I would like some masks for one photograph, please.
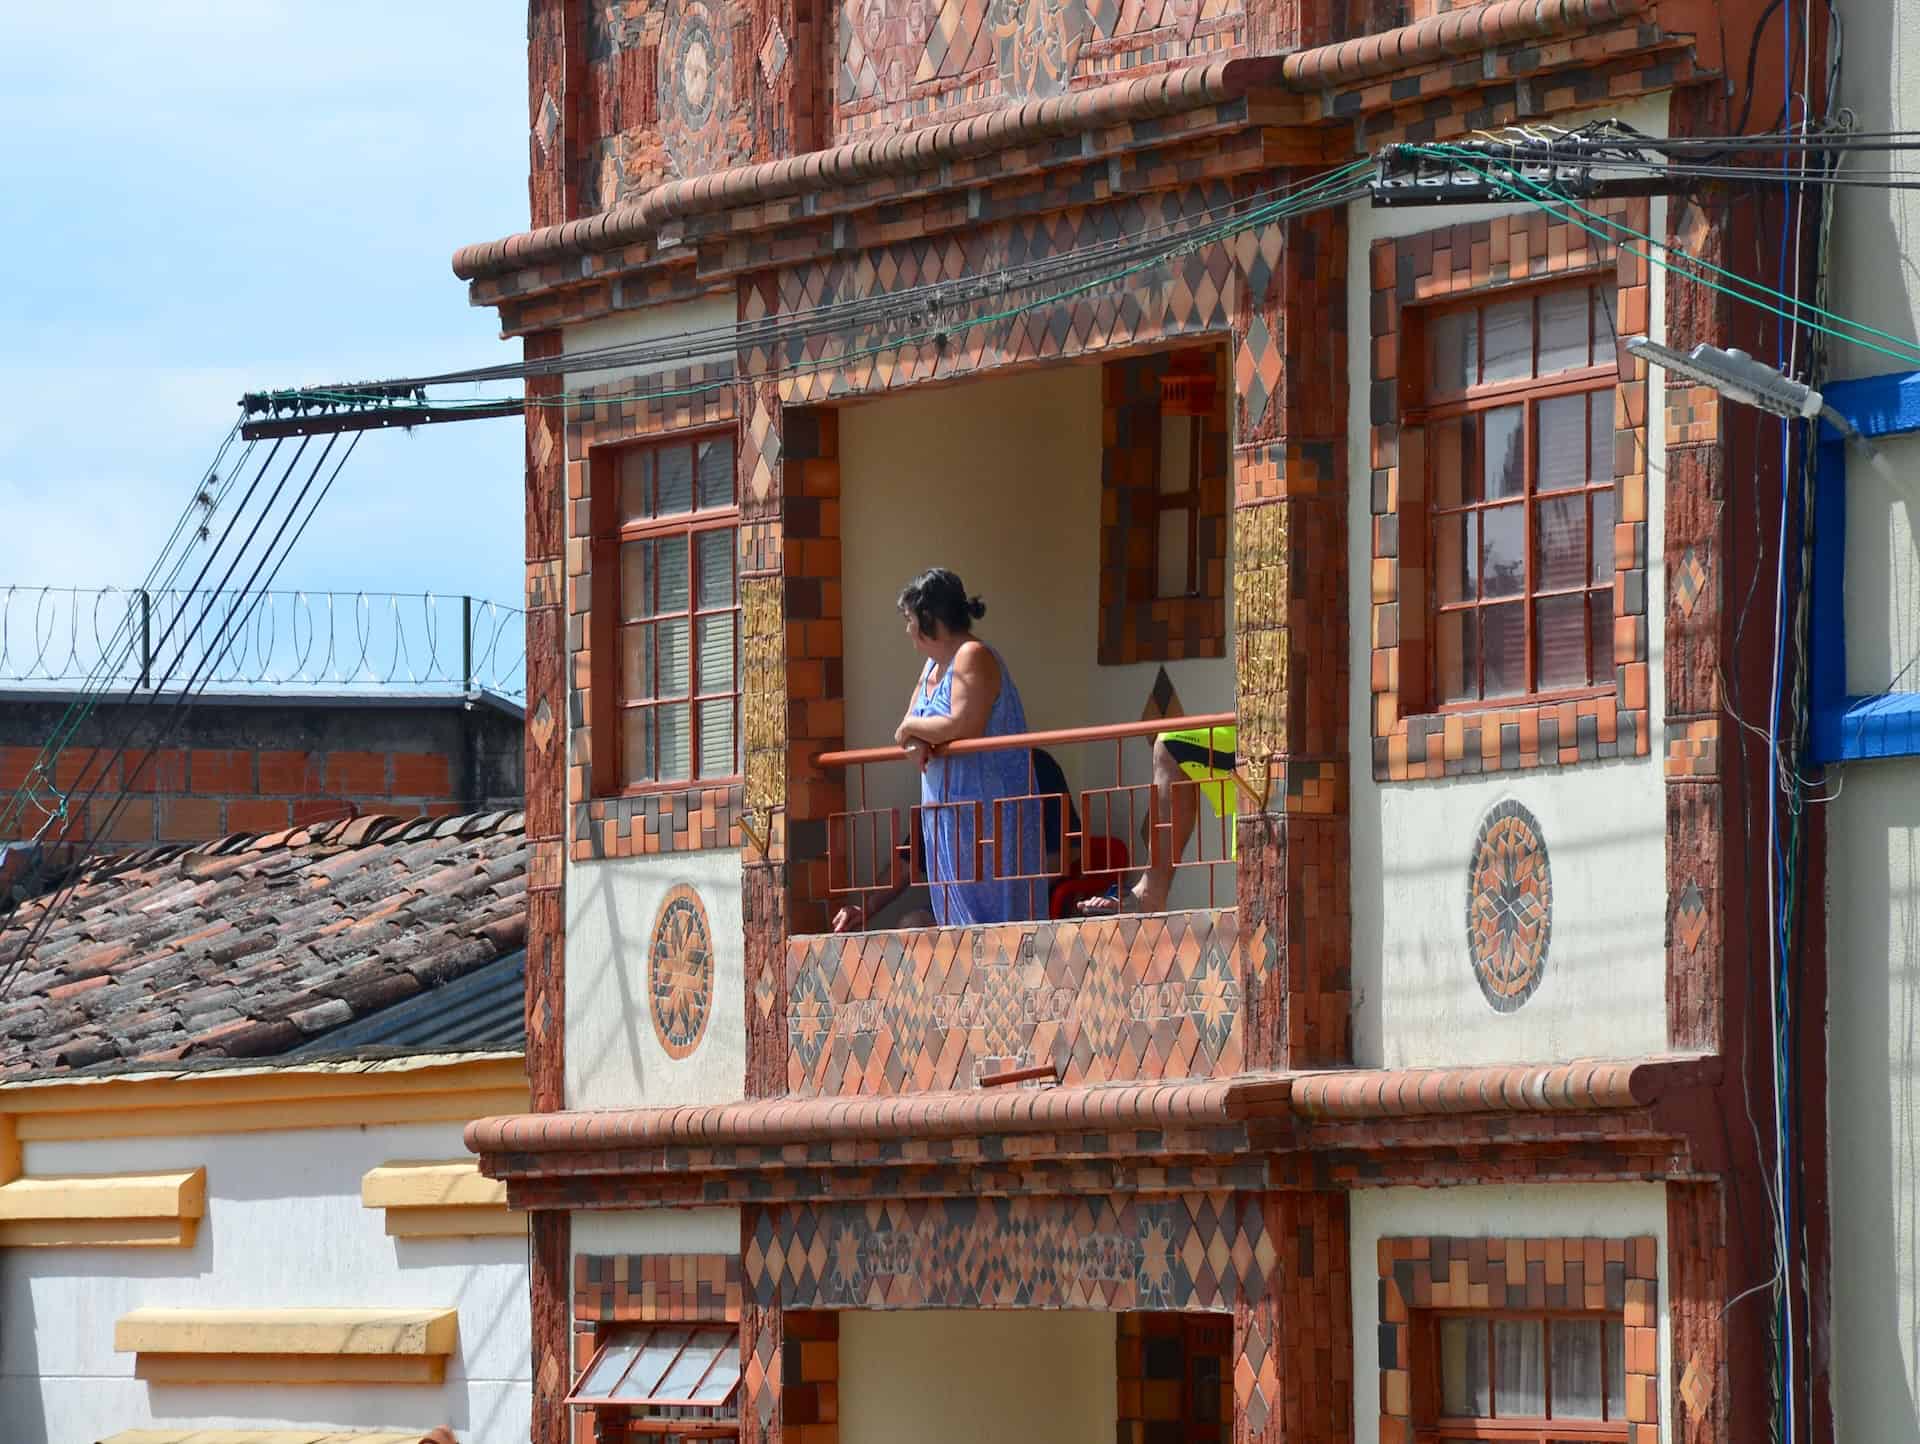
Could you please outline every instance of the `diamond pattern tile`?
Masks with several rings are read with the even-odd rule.
[[[1174,915],[1171,920],[1128,918],[890,934],[800,936],[787,944],[788,1087],[795,1094],[844,1095],[973,1087],[981,1072],[1053,1062],[1065,1083],[1223,1075],[1240,1067],[1244,1007],[1234,912]]]

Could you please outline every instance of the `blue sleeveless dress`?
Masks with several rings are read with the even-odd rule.
[[[1049,888],[1045,881],[1001,881],[996,873],[1040,873],[1043,867],[1041,803],[1032,801],[995,806],[996,799],[1029,795],[1029,749],[1016,748],[1003,751],[932,757],[922,775],[922,805],[978,802],[989,845],[979,879],[975,879],[974,813],[971,807],[944,808],[922,812],[922,836],[934,916],[941,926],[981,925],[1028,919],[1036,916]],[[1004,659],[994,652],[1002,680],[984,735],[991,737],[1022,733],[1028,729],[1020,697]],[[910,716],[950,718],[952,667],[929,693],[924,672],[915,690]],[[1007,856],[998,859],[991,845],[996,837]]]

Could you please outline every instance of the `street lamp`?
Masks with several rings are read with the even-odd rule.
[[[1821,393],[1740,350],[1700,344],[1685,354],[1639,335],[1625,341],[1628,352],[1655,365],[1710,387],[1727,399],[1791,420],[1824,419],[1865,450],[1874,469],[1888,482],[1895,481],[1893,471],[1879,450],[1863,437],[1843,414],[1826,404]]]

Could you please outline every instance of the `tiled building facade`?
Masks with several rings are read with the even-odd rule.
[[[1616,115],[1654,133],[1724,133],[1746,99],[1724,41],[1762,7],[1669,0],[1346,1],[535,0],[530,9],[531,231],[459,252],[455,267],[533,358],[576,358],[528,384],[528,1054],[535,1114],[476,1125],[469,1142],[533,1217],[534,1441],[617,1435],[622,1411],[566,1404],[577,1373],[620,1328],[705,1325],[738,1340],[742,1439],[872,1438],[890,1407],[868,1312],[1057,1310],[1111,1317],[1110,1406],[1086,1437],[1404,1441],[1499,1429],[1632,1441],[1749,1438],[1764,1426],[1763,1317],[1725,1304],[1766,1277],[1759,1173],[1740,1114],[1753,911],[1739,863],[1749,778],[1722,741],[1716,679],[1754,668],[1725,603],[1755,559],[1727,512],[1730,476],[1778,485],[1712,402],[1627,355],[1623,336],[1750,343],[1750,317],[1648,263],[1649,237],[1724,258],[1751,222],[1698,196],[1601,201],[1581,224],[1526,206],[1376,211],[1350,193],[1139,262],[1127,243],[1250,212],[1390,143]],[[899,580],[982,537],[981,555],[1058,524],[1064,605],[1034,576],[1000,639],[1049,665],[1022,674],[1036,731],[1232,711],[1239,726],[1234,834],[1199,857],[1218,887],[1165,915],[832,935],[848,815],[881,818],[864,772],[820,757],[869,745],[909,663],[868,641]],[[966,515],[999,482],[964,472],[967,451],[1039,455],[1021,514]],[[1216,400],[1173,427],[1168,375],[1210,376]],[[1160,479],[1193,439],[1185,502]],[[1166,581],[1169,536],[1192,547],[1184,583]],[[1084,802],[1141,788],[1077,775]],[[1023,387],[1052,419],[1020,432]],[[1779,102],[1763,61],[1757,112]]]

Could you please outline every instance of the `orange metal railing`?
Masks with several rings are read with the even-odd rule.
[[[828,892],[836,898],[858,902],[869,915],[907,887],[961,885],[982,881],[1028,883],[1030,917],[1068,916],[1081,899],[1107,891],[1147,867],[1157,848],[1172,853],[1172,872],[1206,869],[1208,907],[1220,906],[1218,870],[1232,861],[1234,809],[1213,799],[1232,794],[1265,805],[1265,778],[1249,781],[1231,762],[1231,743],[1222,737],[1218,754],[1211,745],[1215,731],[1235,725],[1235,713],[1218,713],[961,740],[935,750],[939,757],[1024,749],[1028,753],[1027,792],[988,801],[924,802],[903,808],[869,805],[869,769],[904,764],[909,755],[897,746],[827,752],[815,759],[822,768],[846,768],[851,808],[827,818]],[[1222,775],[1208,782],[1180,775],[1166,787],[1126,780],[1124,748],[1129,740],[1174,732],[1205,733],[1208,767],[1219,767]],[[1072,747],[1103,752],[1110,746],[1112,783],[1071,792],[1040,788],[1033,754]],[[972,835],[970,866],[962,876],[930,878],[927,869],[927,825],[949,811],[961,813],[955,833]],[[1058,849],[1041,844],[1042,857],[1027,855],[1033,807],[1040,809],[1045,834],[1058,836]],[[1191,857],[1175,846],[1176,820],[1190,799],[1192,820]]]

